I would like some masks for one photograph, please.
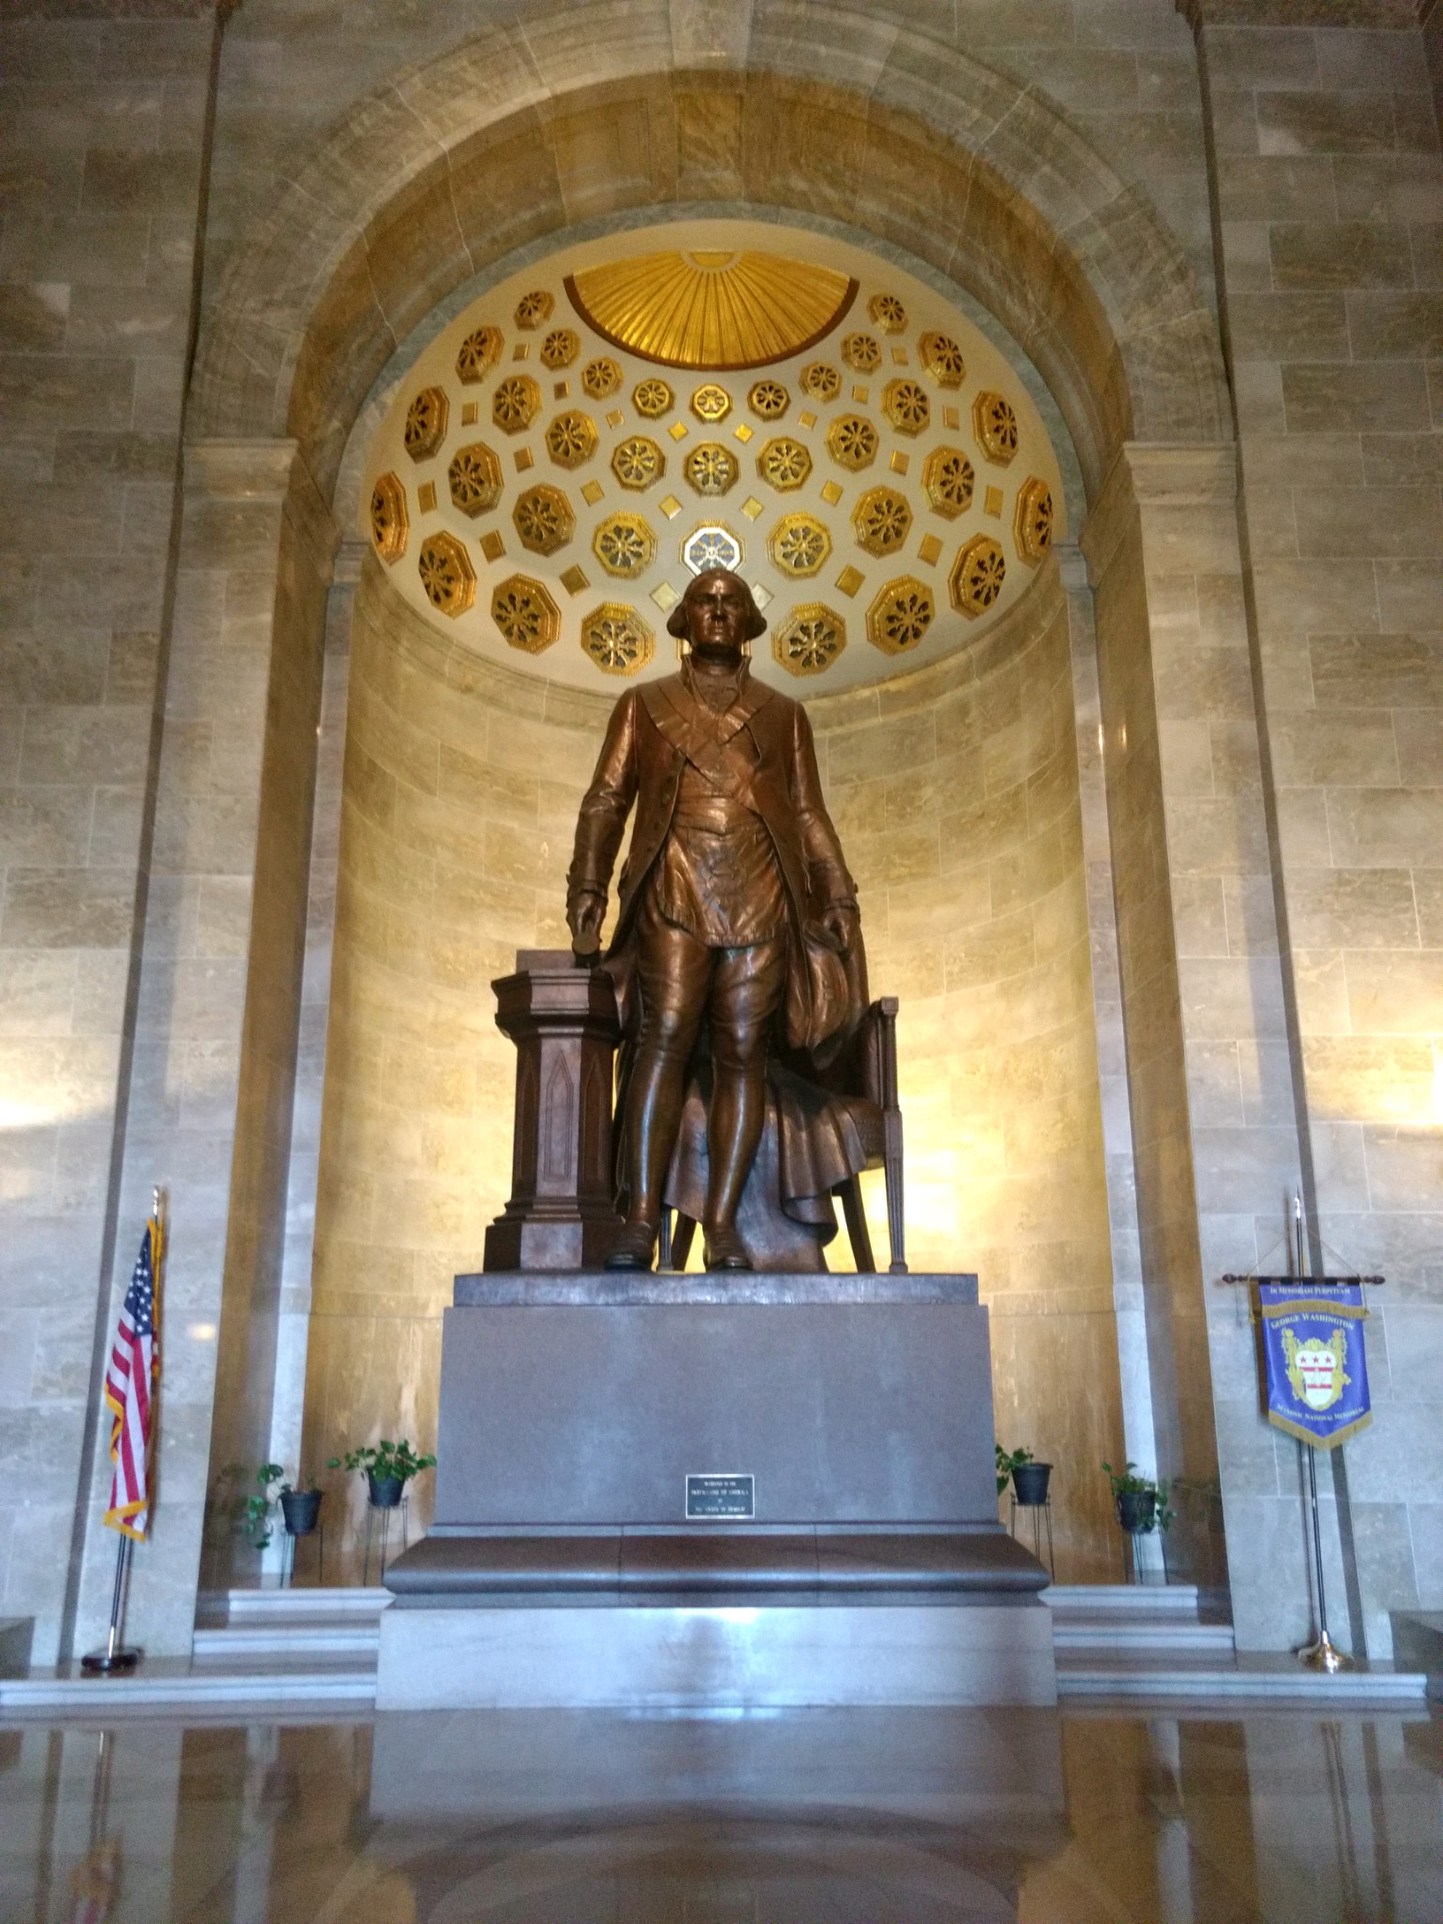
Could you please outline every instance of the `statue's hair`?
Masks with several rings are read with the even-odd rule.
[[[748,611],[746,639],[750,641],[758,638],[767,631],[767,623],[756,603],[749,584],[730,570],[719,568],[707,568],[690,582],[684,594],[671,613],[666,624],[668,634],[679,639],[685,639],[687,632],[687,605],[700,583],[713,575],[725,575],[741,589],[746,599]]]

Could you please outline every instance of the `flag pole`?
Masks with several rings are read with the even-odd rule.
[[[1328,1628],[1323,1554],[1316,1470],[1316,1449],[1313,1445],[1299,1442],[1305,1452],[1307,1462],[1311,1531],[1318,1615],[1318,1637],[1297,1651],[1297,1658],[1307,1667],[1333,1674],[1352,1667],[1352,1660],[1333,1643]],[[1307,1275],[1305,1256],[1302,1198],[1294,1194],[1294,1227],[1296,1274],[1301,1278]]]
[[[81,1671],[91,1675],[109,1675],[128,1674],[137,1668],[142,1654],[138,1647],[123,1644],[123,1628],[134,1537],[132,1530],[120,1527],[111,1608],[105,1649],[84,1654],[81,1658]],[[157,1185],[153,1190],[151,1217],[146,1231],[156,1258],[154,1267],[158,1272],[161,1243],[161,1191]],[[158,1291],[160,1277],[156,1273],[151,1279],[152,1289]]]

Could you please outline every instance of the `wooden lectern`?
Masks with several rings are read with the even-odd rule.
[[[512,1189],[506,1209],[485,1231],[485,1271],[527,1270],[558,1271],[600,1268],[621,1224],[613,1205],[612,1138],[613,1062],[620,1031],[610,975],[577,960],[569,949],[519,951],[516,972],[495,982],[498,1025],[517,1047]]]

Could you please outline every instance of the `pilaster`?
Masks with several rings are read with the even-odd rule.
[[[209,1463],[259,1462],[268,1442],[301,973],[326,593],[339,533],[291,441],[200,442],[187,448],[174,626],[166,694],[120,1215],[140,1223],[152,1183],[168,1190],[170,1233],[165,1279],[157,1505],[152,1538],[135,1554],[130,1625],[136,1640],[156,1654],[186,1654],[193,1625]],[[96,1637],[105,1613],[109,1539],[95,1524],[88,1538],[77,1633],[81,1647]],[[118,1249],[111,1291],[118,1302],[134,1252]],[[232,1546],[218,1511],[220,1563]],[[94,1468],[97,1489],[109,1472],[101,1450]]]

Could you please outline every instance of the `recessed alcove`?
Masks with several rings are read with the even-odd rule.
[[[900,996],[901,1089],[906,1120],[909,1253],[915,1269],[976,1268],[991,1315],[999,1433],[1061,1463],[1096,1464],[1122,1426],[1067,599],[1052,555],[1018,553],[1020,484],[1042,474],[1061,502],[1061,465],[1018,371],[960,312],[880,255],[765,227],[769,248],[816,249],[851,270],[851,311],[782,366],[792,433],[812,454],[806,501],[834,548],[820,586],[780,579],[761,541],[740,572],[765,584],[773,628],[798,599],[822,595],[850,621],[845,667],[794,679],[759,642],[757,672],[808,700],[827,798],[859,887],[874,992]],[[514,1051],[493,1025],[491,983],[524,947],[565,945],[564,890],[577,806],[621,680],[587,657],[581,629],[594,592],[568,593],[565,569],[581,565],[608,595],[626,594],[654,636],[645,674],[673,666],[659,583],[684,586],[686,532],[726,512],[745,535],[791,506],[754,473],[762,434],[747,434],[735,503],[698,497],[673,514],[615,484],[614,449],[638,431],[631,392],[648,371],[627,365],[615,422],[591,401],[599,448],[574,474],[548,459],[547,426],[576,399],[547,390],[532,422],[512,437],[489,423],[492,388],[557,330],[585,333],[581,316],[555,307],[566,284],[567,254],[516,273],[445,326],[400,377],[356,476],[370,544],[353,600],[339,868],[306,1389],[306,1453],[321,1458],[375,1418],[422,1437],[433,1433],[441,1311],[455,1272],[480,1267],[484,1230],[507,1196]],[[937,412],[926,434],[909,439],[852,391],[810,407],[798,377],[804,363],[841,364],[840,338],[867,325],[890,354],[894,339],[866,320],[867,302],[893,289],[913,335],[947,325],[969,365],[965,389],[916,372]],[[876,419],[879,474],[907,496],[914,525],[896,559],[854,552],[853,499],[880,475],[854,473],[830,457],[830,417],[850,411]],[[1059,1569],[1080,1578],[1115,1573],[1106,1493],[1072,1478],[1056,1511]],[[899,654],[868,645],[864,606],[900,570],[931,579],[936,617],[921,646]],[[593,551],[598,526],[628,496],[656,522],[654,563],[638,585],[609,583]],[[947,574],[968,539],[995,528],[1012,573],[1006,600],[979,615],[951,605]],[[489,600],[519,564],[558,608],[557,635],[539,652],[508,646]],[[547,557],[520,546],[514,504],[539,475],[574,507],[575,536]],[[432,527],[465,544],[476,590],[456,613],[429,596],[416,557]],[[447,466],[479,434],[494,450],[500,477],[491,512],[474,520],[447,498]],[[977,472],[965,513],[931,513],[921,475],[930,449],[959,441]],[[974,391],[1005,391],[1021,428],[1018,464],[990,462],[973,417]],[[688,398],[708,372],[653,366],[685,431],[661,444],[669,455],[698,436]],[[404,442],[416,394],[441,389],[448,426],[416,460]],[[407,542],[389,553],[374,491],[383,473],[405,483]],[[489,325],[501,336],[486,384],[453,375],[459,347]],[[752,370],[715,374],[733,394],[727,429],[753,420]],[[657,232],[590,245],[582,260],[658,250]],[[516,306],[533,284],[553,301],[540,329],[515,327]],[[836,578],[859,562],[878,577],[859,592]],[[566,341],[554,349],[578,375],[586,351]],[[833,1267],[851,1266],[844,1236],[828,1252]],[[734,512],[762,495],[765,515]]]

